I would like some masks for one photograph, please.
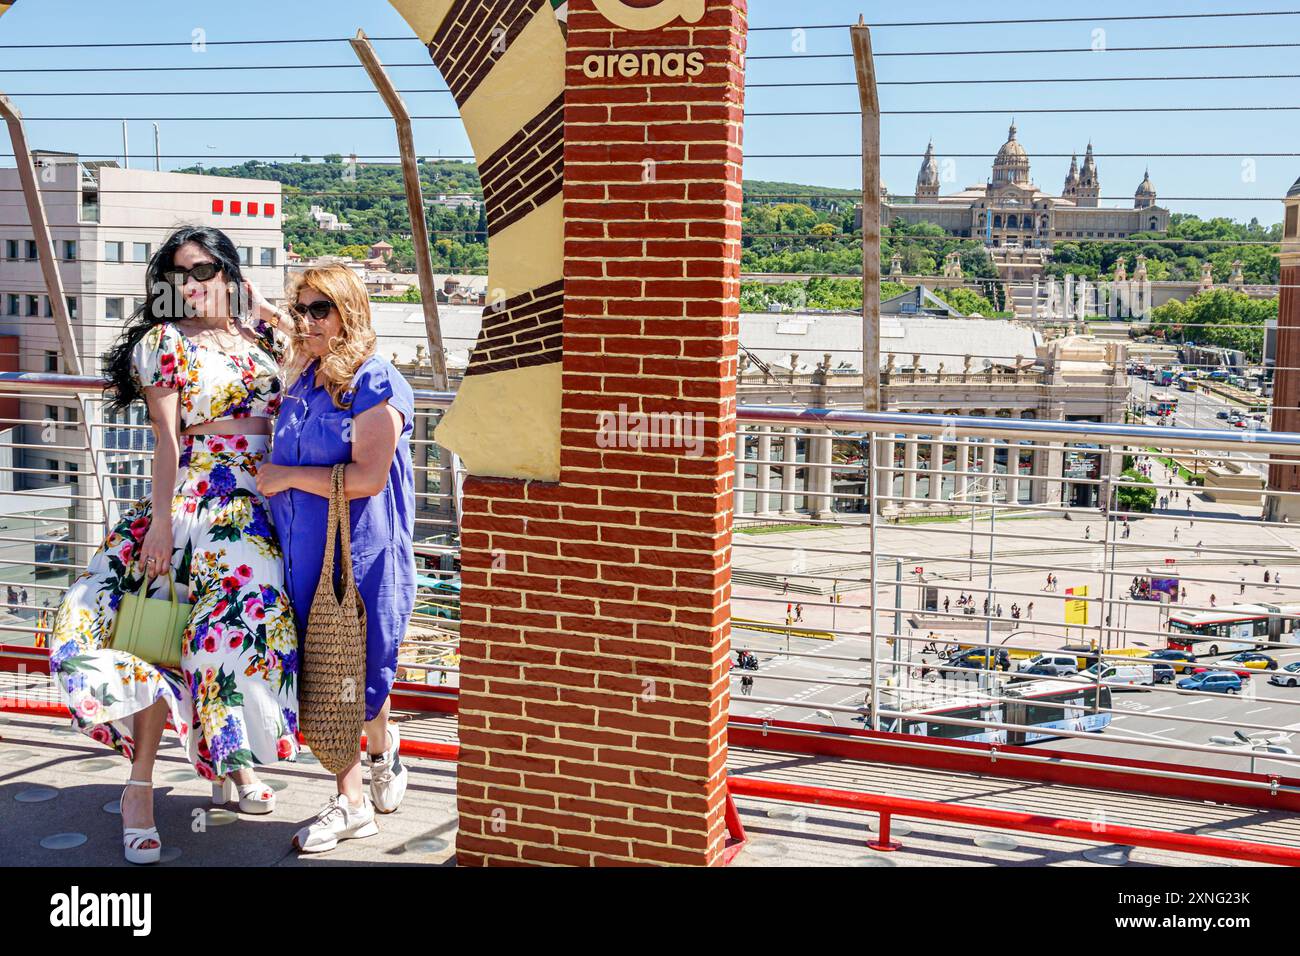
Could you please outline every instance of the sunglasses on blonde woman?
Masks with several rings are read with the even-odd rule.
[[[318,300],[311,303],[296,303],[291,306],[292,311],[297,315],[305,319],[309,317],[316,321],[324,321],[334,308],[334,304],[328,300]]]

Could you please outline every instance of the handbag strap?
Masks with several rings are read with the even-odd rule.
[[[177,603],[175,576],[169,566],[166,576],[169,584],[169,591],[168,600],[173,603]],[[141,575],[141,583],[134,593],[142,594],[147,598],[151,580],[145,571]],[[138,563],[133,557],[124,570],[126,575],[131,574],[133,569],[138,568]]]
[[[344,579],[344,597],[351,590],[356,590],[350,544],[350,510],[345,487],[345,464],[336,464],[334,468],[334,493],[339,519],[339,532],[341,540],[342,572]]]
[[[335,543],[337,538],[339,517],[338,510],[338,487],[341,479],[340,466],[334,466],[331,475],[331,491],[328,507],[327,526],[322,571],[322,578],[332,583],[334,579],[334,559]]]

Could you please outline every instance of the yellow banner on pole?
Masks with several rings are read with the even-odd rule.
[[[1065,612],[1064,623],[1068,625],[1073,624],[1086,626],[1088,622],[1088,602],[1078,598],[1086,598],[1088,594],[1088,586],[1081,586],[1066,589],[1066,594],[1074,597],[1065,601]]]

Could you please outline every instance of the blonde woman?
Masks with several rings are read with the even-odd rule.
[[[313,823],[299,830],[293,841],[303,853],[330,850],[341,840],[376,835],[375,814],[396,811],[406,789],[407,772],[399,760],[400,739],[396,726],[388,723],[398,652],[415,601],[414,486],[409,437],[413,430],[414,394],[393,364],[376,354],[367,290],[355,273],[341,265],[303,271],[290,292],[291,308],[299,318],[301,363],[292,373],[275,426],[272,459],[258,474],[258,489],[269,497],[285,554],[285,577],[300,631],[304,630],[322,568],[332,467],[345,462],[345,485],[350,504],[351,551],[356,582],[366,611],[365,727],[370,775],[369,797],[363,792],[361,758],[336,779],[337,791]]]
[[[270,813],[276,794],[258,780],[253,768],[296,756],[298,637],[284,589],[281,557],[266,501],[256,491],[254,477],[268,447],[271,424],[281,398],[280,363],[290,342],[278,314],[242,280],[237,250],[225,234],[207,227],[185,227],[172,234],[151,260],[147,273],[148,297],[107,357],[106,370],[112,384],[111,408],[121,409],[140,399],[146,403],[155,438],[151,495],[129,507],[61,601],[50,637],[52,678],[82,731],[131,760],[131,773],[121,801],[126,860],[150,864],[160,858],[161,840],[153,821],[152,773],[165,722],[169,718],[199,776],[214,782],[214,800],[236,799],[244,812]],[[167,596],[166,578],[190,608],[177,671],[107,646],[123,594],[151,588],[155,597]],[[251,304],[253,322],[244,321],[245,304]]]

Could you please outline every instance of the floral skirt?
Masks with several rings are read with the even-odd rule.
[[[144,571],[131,563],[150,524],[151,501],[144,497],[126,511],[65,596],[57,612],[50,641],[52,678],[82,731],[133,759],[133,715],[163,699],[172,723],[200,776],[209,779],[224,777],[228,772],[296,757],[298,644],[294,618],[284,587],[281,553],[267,502],[255,491],[256,470],[268,451],[268,437],[256,435],[184,435],[172,508],[173,541],[172,568],[177,594],[192,605],[182,643],[180,672],[153,665],[132,655],[107,647],[121,597],[140,588]],[[167,579],[162,575],[153,582],[149,595],[167,597]]]

